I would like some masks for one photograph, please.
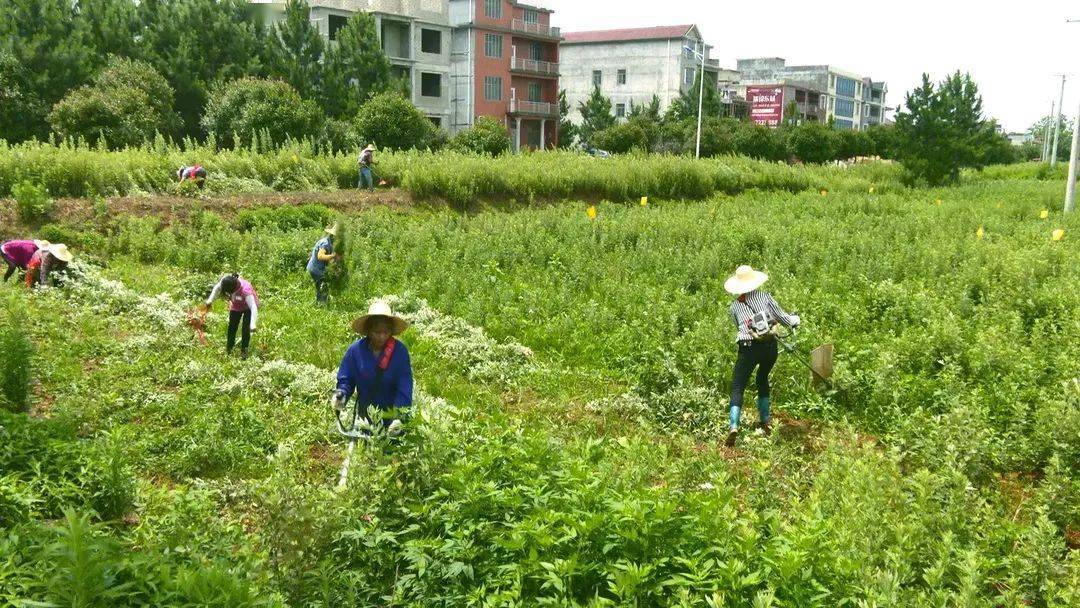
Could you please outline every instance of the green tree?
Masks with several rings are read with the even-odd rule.
[[[582,142],[591,142],[591,137],[596,133],[612,126],[617,122],[612,112],[612,104],[610,99],[604,96],[597,86],[585,102],[579,102],[579,112],[583,123],[577,127],[577,133]]]
[[[570,109],[565,90],[561,90],[559,94],[559,113],[558,136],[558,148],[565,149],[571,146],[576,136],[577,128],[569,119]]]
[[[680,96],[673,101],[667,112],[667,119],[678,121],[692,118],[696,121],[698,114],[698,104],[701,81],[700,69],[699,73],[690,89],[680,93]],[[719,117],[722,112],[722,101],[714,83],[710,84],[707,78],[704,88],[704,96],[701,109],[702,117]]]
[[[416,148],[421,149],[431,147],[438,141],[439,131],[426,116],[407,99],[397,92],[388,91],[374,96],[362,106],[355,120],[356,131],[362,144],[375,143],[380,149],[403,150]]]
[[[754,158],[769,160],[786,160],[787,154],[781,136],[781,130],[771,128],[749,121],[739,121],[732,134],[732,143],[736,153]]]
[[[983,117],[981,96],[976,85],[969,75],[957,71],[935,86],[925,73],[921,85],[906,95],[904,111],[899,113],[896,120],[900,159],[911,176],[934,186],[957,181],[963,167],[981,168],[987,161],[985,150],[992,145],[995,134],[994,125]]]
[[[320,97],[325,112],[332,117],[354,117],[362,105],[371,95],[389,90],[393,85],[390,63],[381,47],[374,17],[368,12],[358,12],[349,19],[345,26],[337,32],[336,43],[326,50],[323,71],[323,82]]]
[[[209,99],[209,92],[215,83],[226,82],[247,76],[265,76],[265,36],[257,6],[242,0],[139,0],[138,13],[142,26],[140,43],[143,55],[168,81],[175,94],[175,108],[182,120],[180,135],[198,137],[204,133],[201,119]]]
[[[659,124],[662,119],[660,98],[654,94],[649,102],[645,104],[634,104],[631,100],[630,109],[627,115],[628,120],[639,118],[646,119]]]
[[[270,62],[270,76],[286,81],[305,99],[315,99],[321,87],[323,66],[322,62],[325,43],[322,37],[310,20],[310,7],[306,0],[288,0],[285,6],[284,18],[275,24],[272,34],[269,38],[268,55]]]
[[[52,108],[48,119],[56,133],[66,138],[80,137],[93,144],[102,136],[111,147],[135,146],[153,138],[156,133],[172,133],[178,122],[173,110],[173,93],[166,80],[146,62],[118,57],[114,57],[91,85],[73,90]]]
[[[46,112],[45,104],[34,89],[32,78],[29,72],[10,51],[0,50],[0,138],[13,142],[22,141],[41,134],[37,128],[38,117],[44,116]]]
[[[797,126],[785,129],[786,148],[789,153],[803,162],[810,163],[823,163],[836,159],[838,132],[828,126],[815,122],[807,122]]]
[[[616,124],[594,134],[591,140],[596,147],[614,153],[627,153],[635,150],[648,151],[652,148],[652,137],[649,130],[654,127],[645,119],[639,117]]]
[[[473,126],[457,133],[449,143],[449,147],[454,150],[465,153],[485,154],[495,156],[509,151],[511,143],[508,131],[503,122],[491,117],[479,117]]]
[[[1053,137],[1053,127],[1056,116],[1045,116],[1030,126],[1027,132],[1033,141],[1037,143],[1038,152],[1041,156],[1042,146],[1045,138],[1050,141],[1052,147]],[[1073,122],[1063,115],[1059,124],[1060,129],[1058,151],[1058,160],[1067,159],[1071,153],[1072,131]]]
[[[321,132],[323,117],[321,110],[315,102],[303,99],[289,84],[278,80],[267,80],[255,78],[243,78],[220,85],[213,90],[203,121],[203,126],[207,132],[215,135],[219,143],[229,141],[236,137],[234,145],[249,146],[255,137],[265,134],[277,145],[289,138],[298,139],[315,136]]]
[[[870,153],[885,158],[893,159],[897,157],[898,152],[898,136],[896,126],[891,124],[888,125],[879,125],[871,126],[866,132],[867,136],[870,141]]]

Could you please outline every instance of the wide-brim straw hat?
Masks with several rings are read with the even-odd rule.
[[[367,322],[373,318],[384,317],[390,320],[393,326],[392,330],[392,334],[396,336],[402,333],[409,327],[409,323],[401,317],[394,314],[389,304],[382,300],[377,300],[370,305],[367,314],[361,316],[354,320],[352,324],[353,330],[359,334],[365,334]]]
[[[47,249],[51,244],[48,240],[36,240],[36,238],[33,242],[38,249]]]
[[[46,249],[52,256],[61,261],[66,263],[71,262],[73,258],[73,254],[70,252],[65,244],[50,244]]]
[[[369,144],[365,149],[365,150],[370,151],[377,151],[376,146],[373,144]]]
[[[325,227],[324,232],[332,236],[336,236],[337,235],[337,231],[336,226],[332,225]]]
[[[724,287],[727,292],[733,295],[741,295],[755,290],[765,283],[768,279],[768,275],[762,272],[755,270],[750,265],[741,265],[736,269],[735,274],[728,278],[725,283]]]

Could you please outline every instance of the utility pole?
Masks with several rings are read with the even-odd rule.
[[[1053,143],[1051,153],[1051,168],[1056,168],[1058,152],[1060,131],[1060,125],[1063,112],[1064,95],[1066,80],[1066,75],[1062,74],[1062,78],[1061,87],[1056,117],[1054,119],[1054,123],[1053,127],[1054,131]]]
[[[1043,141],[1041,162],[1046,162],[1049,160],[1050,144],[1050,132],[1051,126],[1050,121],[1052,121],[1055,111],[1055,107],[1054,102],[1052,102],[1051,111],[1048,115],[1047,122],[1044,129],[1043,137]]]
[[[1078,113],[1074,126],[1069,168],[1065,204],[1064,209],[1065,213],[1071,213],[1075,207],[1075,199],[1078,164],[1078,154],[1080,154],[1080,109]]]
[[[696,49],[688,46],[684,46],[684,50],[690,52],[700,59],[700,67],[699,76],[700,80],[699,91],[699,97],[697,123],[696,146],[696,158],[700,159],[700,151],[704,89],[705,73],[705,52],[707,48],[703,39],[701,40],[702,48],[700,54]]]

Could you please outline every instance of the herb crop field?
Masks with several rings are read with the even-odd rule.
[[[0,604],[80,606],[973,606],[1078,606],[1080,597],[1080,220],[1055,212],[1063,183],[1025,168],[967,179],[961,187],[931,191],[903,187],[883,169],[781,169],[800,187],[711,187],[693,195],[650,190],[647,182],[625,182],[589,215],[591,200],[468,214],[444,208],[377,208],[347,216],[349,285],[319,309],[303,265],[331,212],[318,206],[245,211],[229,218],[198,211],[165,227],[154,217],[117,216],[41,229],[80,252],[64,286],[28,294],[20,285],[2,285],[1,388],[18,381],[16,353],[33,348],[28,413],[0,410]],[[384,295],[414,323],[404,336],[416,371],[418,414],[401,446],[361,450],[343,492],[334,488],[344,449],[326,406],[337,362],[352,339],[348,321]],[[778,429],[770,438],[744,433],[735,450],[722,447],[735,347],[723,280],[741,262],[767,270],[773,294],[803,318],[802,345],[836,344],[836,376],[816,389],[799,363],[783,353],[772,377]],[[235,269],[257,286],[262,306],[252,359],[225,358],[221,304],[210,314],[206,346],[196,340],[186,316],[222,272]],[[661,160],[714,176],[725,164]],[[416,197],[447,196],[452,186],[420,187]],[[553,198],[582,196],[574,185],[550,189]]]

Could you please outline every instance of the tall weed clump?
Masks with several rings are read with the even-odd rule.
[[[0,330],[0,405],[10,411],[18,413],[28,411],[30,404],[30,388],[34,348],[26,329],[26,316],[23,302],[20,298],[12,296],[7,300],[3,317],[4,323]]]
[[[27,181],[22,181],[15,185],[12,192],[15,199],[19,220],[25,224],[34,224],[46,221],[50,218],[55,208],[55,202],[50,198],[47,190],[43,186]]]

